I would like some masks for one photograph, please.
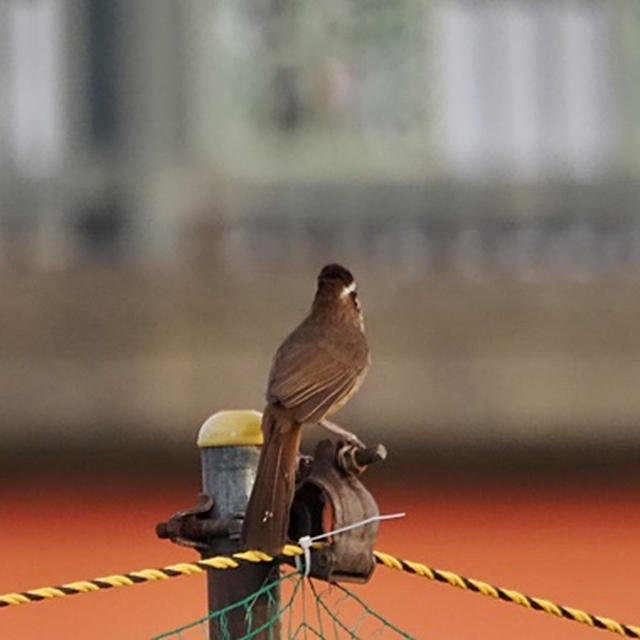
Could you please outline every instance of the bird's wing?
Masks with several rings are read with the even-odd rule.
[[[290,409],[297,422],[312,422],[320,420],[334,405],[347,396],[356,383],[364,367],[358,362],[349,363],[339,360],[315,342],[294,339],[286,342],[276,355],[270,374],[268,393],[268,402],[277,402]]]

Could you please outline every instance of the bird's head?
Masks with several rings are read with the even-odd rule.
[[[333,263],[323,267],[318,276],[318,287],[316,297],[316,302],[330,303],[328,302],[338,303],[342,308],[354,310],[360,318],[361,311],[357,295],[355,279],[349,270],[337,263]]]
[[[336,263],[324,266],[318,275],[318,289],[325,287],[338,292],[344,296],[348,295],[356,290],[356,285],[355,280],[351,272],[341,265]]]

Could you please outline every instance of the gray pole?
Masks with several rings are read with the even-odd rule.
[[[203,491],[215,498],[212,516],[213,520],[232,518],[244,513],[254,480],[262,441],[261,416],[257,411],[220,411],[206,420],[199,432],[198,445],[201,450],[202,477]],[[208,611],[217,611],[245,598],[259,589],[265,584],[279,578],[278,563],[261,563],[230,570],[208,570]],[[251,604],[251,618],[247,617],[246,607],[235,608],[225,615],[225,621],[215,617],[209,623],[209,640],[227,638],[234,640],[245,637],[248,633],[275,618],[279,607],[279,587],[271,591],[272,600],[265,594]],[[209,548],[201,553],[203,558],[240,551],[239,540],[222,537],[214,540]],[[277,640],[280,636],[280,625],[279,620],[251,638]]]

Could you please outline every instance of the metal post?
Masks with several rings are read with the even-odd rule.
[[[202,477],[203,491],[214,497],[212,518],[216,520],[230,518],[244,513],[255,477],[262,439],[260,412],[248,410],[218,412],[206,420],[199,431],[198,446],[201,450]],[[265,584],[279,578],[278,563],[262,563],[226,571],[214,570],[208,572],[208,611],[217,611],[245,598],[259,589]],[[227,638],[238,639],[247,635],[247,611],[243,606],[225,614],[225,632],[221,628],[221,619],[212,619],[209,626],[209,639]],[[279,587],[271,592],[272,600],[263,595],[251,604],[251,629],[255,629],[275,618],[279,607]],[[216,540],[202,554],[203,558],[240,551],[238,539],[221,538]],[[277,640],[280,636],[279,621],[253,637],[259,640],[266,639]]]

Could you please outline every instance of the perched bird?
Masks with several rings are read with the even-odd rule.
[[[357,437],[327,420],[327,416],[341,408],[357,390],[365,377],[370,361],[362,315],[352,274],[340,264],[330,264],[323,268],[318,277],[317,290],[309,315],[284,341],[276,352],[270,372],[262,423],[264,439],[255,480],[243,525],[242,540],[245,548],[258,548],[272,555],[280,552],[286,540],[290,508],[294,493],[297,458],[303,423],[316,423],[332,431],[348,442],[363,446]]]

